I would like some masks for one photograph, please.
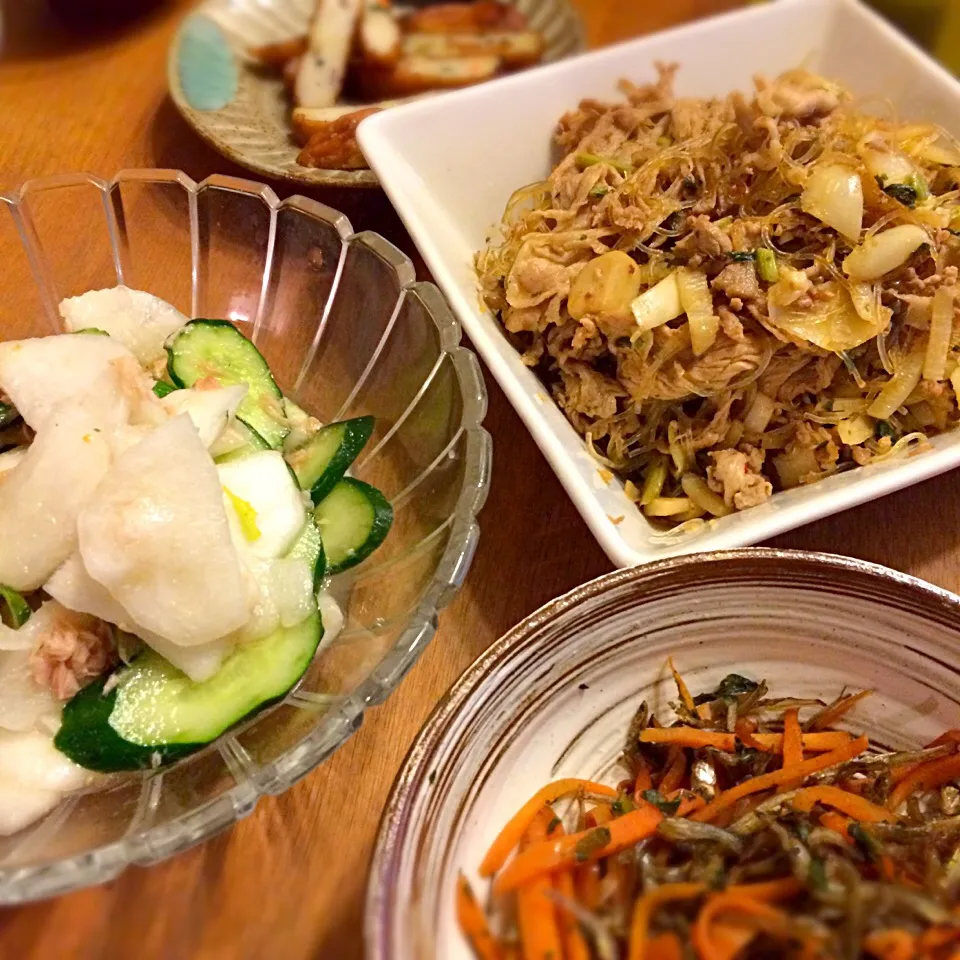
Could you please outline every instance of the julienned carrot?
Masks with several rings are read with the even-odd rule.
[[[863,947],[866,952],[879,960],[913,960],[918,955],[916,938],[905,929],[887,929],[874,932],[866,936],[863,942]]]
[[[642,731],[639,737],[640,742],[674,745],[698,749],[710,747],[732,753],[736,748],[736,734],[704,730],[687,726],[675,726],[666,728],[648,728]],[[803,734],[802,745],[803,750],[811,752],[828,752],[848,743],[853,739],[851,735],[842,731],[827,731]],[[753,733],[753,738],[766,750],[773,752],[783,752],[784,733]]]
[[[683,946],[677,934],[670,932],[666,932],[651,938],[647,947],[646,960],[684,960]]]
[[[734,960],[756,936],[759,931],[733,922],[715,921],[711,931],[713,951],[712,960]]]
[[[784,729],[782,750],[783,758],[783,768],[787,769],[796,766],[804,760],[803,735],[799,720],[799,711],[796,707],[784,711]],[[778,788],[778,792],[784,792],[796,788],[802,782],[795,779],[785,782]]]
[[[700,960],[715,960],[729,955],[714,943],[713,926],[718,915],[728,913],[741,915],[750,920],[750,924],[773,936],[782,937],[789,933],[790,925],[788,917],[779,909],[738,892],[728,891],[710,895],[702,906],[692,927],[692,941]]]
[[[639,801],[644,791],[652,788],[653,785],[649,767],[646,761],[641,756],[638,759],[639,768],[635,780],[633,790],[635,799]]]
[[[604,826],[578,832],[559,839],[532,844],[525,850],[519,853],[496,878],[493,889],[495,894],[499,895],[518,888],[532,879],[578,863],[610,856],[653,834],[664,815],[653,805],[645,804],[630,812],[613,820]]]
[[[592,809],[588,815],[588,820],[592,821],[591,826],[601,826],[608,822],[612,817],[612,812],[608,806],[598,805]]]
[[[595,862],[585,864],[574,871],[577,900],[587,910],[596,910],[600,903],[601,889],[601,865]]]
[[[458,878],[456,893],[456,911],[458,924],[461,931],[470,944],[478,960],[503,960],[505,954],[490,932],[485,914],[476,899],[467,879],[461,873]]]
[[[685,682],[680,674],[675,667],[672,657],[669,657],[668,663],[680,697],[688,711],[695,712],[695,702]]]
[[[837,721],[852,709],[859,701],[872,694],[873,690],[868,689],[841,699],[833,705],[826,707],[813,717],[808,724],[808,729],[812,731],[827,729],[835,725]]]
[[[671,746],[672,756],[668,758],[667,767],[657,789],[661,794],[665,795],[679,788],[682,784],[686,773],[687,763],[685,752],[681,747]]]
[[[553,888],[549,877],[541,876],[534,879],[517,892],[517,915],[523,960],[557,960],[563,956],[556,906],[551,894]],[[559,826],[550,807],[542,807],[530,824],[521,841],[521,851],[532,845],[548,841],[551,830]]]
[[[590,960],[590,949],[575,917],[562,902],[557,904],[557,915],[563,949],[563,960]],[[554,876],[554,885],[557,892],[564,901],[577,902],[574,877],[572,872],[560,872]]]
[[[533,795],[504,827],[494,841],[480,865],[479,870],[480,876],[489,877],[502,867],[539,811],[546,805],[564,797],[582,791],[607,796],[615,797],[617,792],[604,785],[581,779],[568,778],[556,781],[546,786]]]
[[[776,787],[786,780],[798,777],[806,777],[821,770],[852,759],[865,751],[869,744],[866,736],[861,736],[837,749],[802,762],[787,770],[780,770],[758,776],[743,782],[721,793],[703,808],[691,815],[690,819],[705,822],[710,820],[723,810],[729,807],[742,797]]]
[[[864,798],[831,785],[819,785],[798,790],[791,802],[792,807],[801,812],[809,812],[815,804],[820,803],[834,808],[861,822],[872,823],[894,820],[896,816],[889,810]]]
[[[934,748],[940,746],[944,746],[948,744],[960,744],[960,730],[956,729],[949,729],[932,741],[926,745],[925,749]]]
[[[895,787],[887,801],[888,810],[894,811],[910,796],[918,789],[928,790],[960,777],[960,754],[955,754],[923,764],[915,768]]]
[[[850,819],[838,813],[831,811],[827,811],[820,815],[820,821],[821,825],[839,834],[850,844],[855,842],[849,833],[849,828],[852,822]]]
[[[775,880],[732,885],[726,889],[760,902],[771,903],[791,898],[801,892],[802,886],[793,876]]]
[[[629,960],[649,960],[649,929],[652,916],[660,906],[671,901],[692,899],[701,896],[707,889],[704,883],[667,883],[655,888],[638,898],[634,906],[631,923],[629,952],[628,956]]]

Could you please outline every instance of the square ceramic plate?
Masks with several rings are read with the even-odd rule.
[[[856,0],[782,0],[620,45],[430,101],[408,105],[368,119],[359,128],[361,146],[471,338],[611,560],[622,567],[683,553],[745,546],[891,492],[960,465],[960,431],[934,439],[923,453],[839,474],[810,486],[777,494],[764,505],[708,523],[692,534],[664,534],[655,530],[625,496],[620,480],[607,480],[534,373],[524,365],[480,300],[471,260],[499,219],[509,196],[518,187],[544,178],[550,170],[550,138],[557,119],[584,97],[615,99],[617,81],[624,76],[640,83],[655,78],[654,61],[679,61],[678,92],[681,96],[724,95],[734,89],[749,89],[756,72],[772,76],[799,65],[840,81],[862,97],[890,99],[902,117],[936,121],[960,135],[960,83]],[[509,470],[509,449],[498,449],[499,469]]]

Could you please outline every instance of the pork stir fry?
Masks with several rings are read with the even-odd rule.
[[[679,97],[673,91],[675,67],[660,67],[659,82],[644,87],[622,82],[623,102],[586,101],[560,119],[553,138],[562,157],[547,179],[519,190],[507,206],[500,237],[476,258],[483,296],[523,358],[550,385],[555,399],[598,458],[627,481],[626,492],[656,524],[672,525],[755,506],[778,492],[899,452],[960,423],[957,398],[960,335],[955,308],[960,250],[960,148],[940,128],[865,113],[840,86],[798,69],[771,81],[758,77],[752,98],[739,92],[714,100]]]

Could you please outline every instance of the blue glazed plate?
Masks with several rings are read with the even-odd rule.
[[[301,166],[295,161],[300,149],[292,139],[288,121],[291,106],[280,78],[259,71],[247,52],[251,47],[280,42],[306,33],[317,0],[203,0],[180,26],[172,42],[168,62],[168,82],[172,100],[192,128],[217,151],[239,165],[270,178],[309,184],[370,188],[379,185],[375,174],[369,170],[321,170]],[[545,60],[556,60],[584,49],[585,41],[581,23],[568,0],[513,0],[546,39]]]

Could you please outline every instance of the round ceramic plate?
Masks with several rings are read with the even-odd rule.
[[[332,170],[303,167],[296,162],[300,148],[292,138],[289,124],[290,102],[280,79],[259,70],[246,52],[252,47],[279,42],[306,33],[317,0],[204,0],[179,28],[172,43],[168,63],[168,81],[172,99],[185,119],[204,140],[232,161],[268,177],[315,185],[374,187],[379,182],[371,170]],[[512,0],[545,39],[544,62],[553,61],[585,49],[583,27],[569,0]]]
[[[454,895],[457,873],[462,869],[482,897],[487,889],[475,870],[499,829],[543,784],[562,777],[582,777],[614,784],[626,774],[618,761],[628,723],[643,699],[665,720],[676,691],[665,665],[671,654],[693,693],[713,688],[730,671],[768,681],[773,694],[833,698],[845,688],[875,690],[848,719],[851,727],[868,733],[873,743],[892,749],[915,749],[956,723],[960,691],[960,598],[915,579],[872,564],[821,554],[755,549],[677,558],[609,574],[549,603],[503,637],[469,668],[424,726],[395,783],[383,817],[372,866],[366,913],[366,943],[369,960],[469,960],[471,954],[455,926]]]

